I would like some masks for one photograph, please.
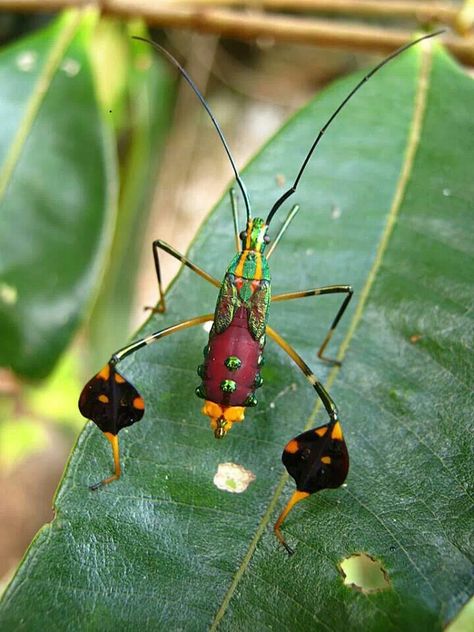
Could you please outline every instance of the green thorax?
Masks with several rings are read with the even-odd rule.
[[[241,235],[242,243],[242,248],[241,252],[236,254],[226,272],[234,275],[239,278],[258,281],[263,280],[270,282],[271,278],[268,263],[264,254],[266,243],[266,237],[267,227],[263,219],[259,218],[255,218],[248,221],[246,229]]]

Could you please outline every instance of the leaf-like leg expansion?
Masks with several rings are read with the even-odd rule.
[[[296,485],[296,490],[288,503],[279,516],[274,526],[275,534],[289,554],[293,552],[285,540],[280,529],[283,522],[296,503],[308,496],[323,489],[339,487],[344,481],[347,475],[349,467],[349,457],[338,416],[337,408],[334,402],[324,387],[298,353],[277,333],[271,327],[267,327],[268,334],[296,363],[320,397],[329,417],[329,423],[314,429],[306,431],[290,440],[285,447],[282,456],[282,460],[289,474],[294,478]]]
[[[137,422],[143,417],[145,410],[145,402],[135,387],[116,369],[116,364],[142,347],[147,346],[169,335],[196,325],[213,320],[214,314],[206,314],[168,327],[130,344],[114,353],[108,363],[84,386],[79,399],[79,410],[84,417],[93,421],[102,431],[111,444],[114,461],[114,474],[90,487],[95,490],[119,478],[121,474],[118,435],[120,430]]]

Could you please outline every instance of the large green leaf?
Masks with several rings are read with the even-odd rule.
[[[110,134],[103,121],[98,107],[88,53],[88,45],[97,12],[74,10],[66,13],[46,29],[14,44],[0,53],[0,224],[0,328],[1,334],[0,363],[27,377],[43,377],[48,374],[73,335],[89,303],[105,258],[112,231],[116,191],[116,164]]]
[[[41,530],[6,593],[0,618],[1,629],[134,630],[181,629],[264,630],[437,630],[454,617],[472,591],[469,515],[472,483],[468,464],[472,407],[469,378],[472,373],[472,215],[468,206],[474,192],[471,162],[474,101],[474,84],[440,51],[431,59],[429,45],[408,51],[369,82],[331,128],[310,165],[295,197],[303,207],[271,260],[275,291],[351,282],[357,296],[336,336],[332,351],[345,357],[342,369],[325,369],[313,356],[339,304],[334,296],[274,305],[270,321],[325,378],[339,407],[352,460],[347,486],[306,499],[291,513],[283,531],[297,552],[290,559],[274,539],[271,526],[294,486],[285,476],[279,460],[283,444],[305,427],[325,421],[313,391],[282,352],[269,342],[259,406],[222,441],[215,441],[193,395],[205,334],[200,326],[137,353],[121,368],[143,394],[148,405],[144,421],[122,433],[124,475],[121,480],[93,494],[87,487],[110,470],[111,459],[107,443],[91,424],[80,436],[55,502],[56,519]],[[257,215],[266,212],[276,197],[275,175],[283,173],[290,182],[313,135],[354,83],[354,77],[336,84],[294,118],[245,171]],[[212,309],[216,291],[185,269],[168,293],[169,312],[146,323],[143,333]],[[231,257],[233,242],[229,204],[224,199],[198,236],[189,255],[213,274],[222,276],[224,258]],[[365,552],[382,562],[391,583],[388,589],[369,596],[344,585],[337,564],[354,552]],[[257,478],[243,494],[232,494],[217,489],[212,481],[219,463],[234,462],[252,471]]]

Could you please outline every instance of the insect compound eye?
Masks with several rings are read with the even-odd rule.
[[[266,234],[264,237],[264,241],[267,245],[271,240],[270,236]]]
[[[247,231],[241,231],[239,236],[241,240],[246,240],[247,238]]]

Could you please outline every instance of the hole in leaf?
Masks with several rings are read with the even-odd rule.
[[[357,553],[342,560],[339,566],[344,579],[344,584],[366,594],[373,593],[390,588],[390,583],[388,574],[379,561],[365,553]]]

